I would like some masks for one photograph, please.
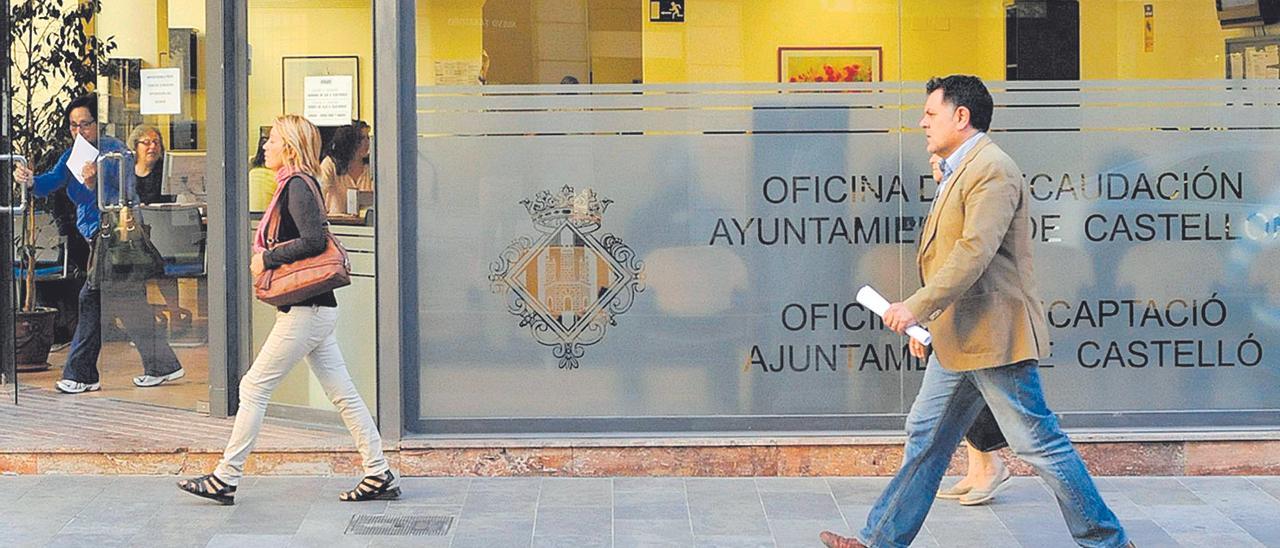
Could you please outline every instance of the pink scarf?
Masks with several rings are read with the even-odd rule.
[[[276,214],[277,203],[289,179],[303,172],[295,166],[285,166],[278,169],[275,174],[277,186],[271,200],[258,224],[253,244],[253,254],[262,253],[268,248],[266,240],[266,230],[271,216]]]

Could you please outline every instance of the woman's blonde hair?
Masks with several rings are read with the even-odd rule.
[[[319,174],[321,138],[318,128],[300,115],[287,114],[276,118],[273,122],[273,128],[279,133],[284,145],[284,165],[298,169],[309,174]]]

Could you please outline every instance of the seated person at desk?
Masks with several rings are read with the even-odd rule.
[[[136,159],[134,169],[137,182],[136,190],[142,204],[172,203],[176,200],[173,195],[163,195],[161,191],[163,180],[163,164],[165,149],[159,130],[150,124],[142,124],[134,128],[128,139],[129,148],[135,152]]]
[[[260,137],[257,147],[257,151],[251,162],[251,168],[249,172],[249,211],[254,212],[264,212],[269,204],[277,188],[274,171],[265,166],[265,157],[264,146],[268,138],[265,134]]]
[[[348,209],[348,190],[369,192],[373,190],[373,185],[367,165],[370,149],[369,126],[365,122],[357,120],[346,126],[339,127],[334,134],[328,153],[321,163],[319,179],[325,199],[326,211],[328,215],[346,215],[355,213]]]
[[[134,172],[136,177],[136,188],[139,200],[144,204],[163,204],[176,202],[176,196],[162,194],[165,148],[160,132],[156,127],[148,124],[140,124],[130,134],[128,140],[129,148],[135,152]],[[164,300],[164,313],[171,328],[181,326],[189,327],[192,317],[190,311],[179,306],[179,294],[177,278],[158,278],[151,281],[157,288]]]

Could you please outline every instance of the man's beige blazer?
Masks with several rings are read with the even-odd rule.
[[[940,363],[949,370],[964,371],[1001,366],[1048,356],[1049,339],[1043,306],[1036,292],[1032,256],[1031,226],[1028,210],[1028,192],[1017,164],[985,135],[961,160],[936,200],[921,232],[917,260],[923,286],[903,303],[932,334],[932,347]]]

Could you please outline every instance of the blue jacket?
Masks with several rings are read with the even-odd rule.
[[[72,149],[68,149],[60,157],[52,169],[35,177],[32,191],[36,197],[44,197],[64,187],[70,199],[76,205],[77,215],[76,225],[81,234],[87,239],[92,239],[99,229],[100,219],[96,191],[89,189],[78,181],[66,165]],[[101,163],[97,177],[97,185],[104,185],[104,197],[107,203],[115,203],[119,197],[118,160],[109,158]],[[130,202],[136,202],[135,179],[132,156],[126,156],[125,176],[126,195]],[[126,144],[117,139],[105,135],[99,137],[98,148],[100,153],[115,152],[127,152]]]

